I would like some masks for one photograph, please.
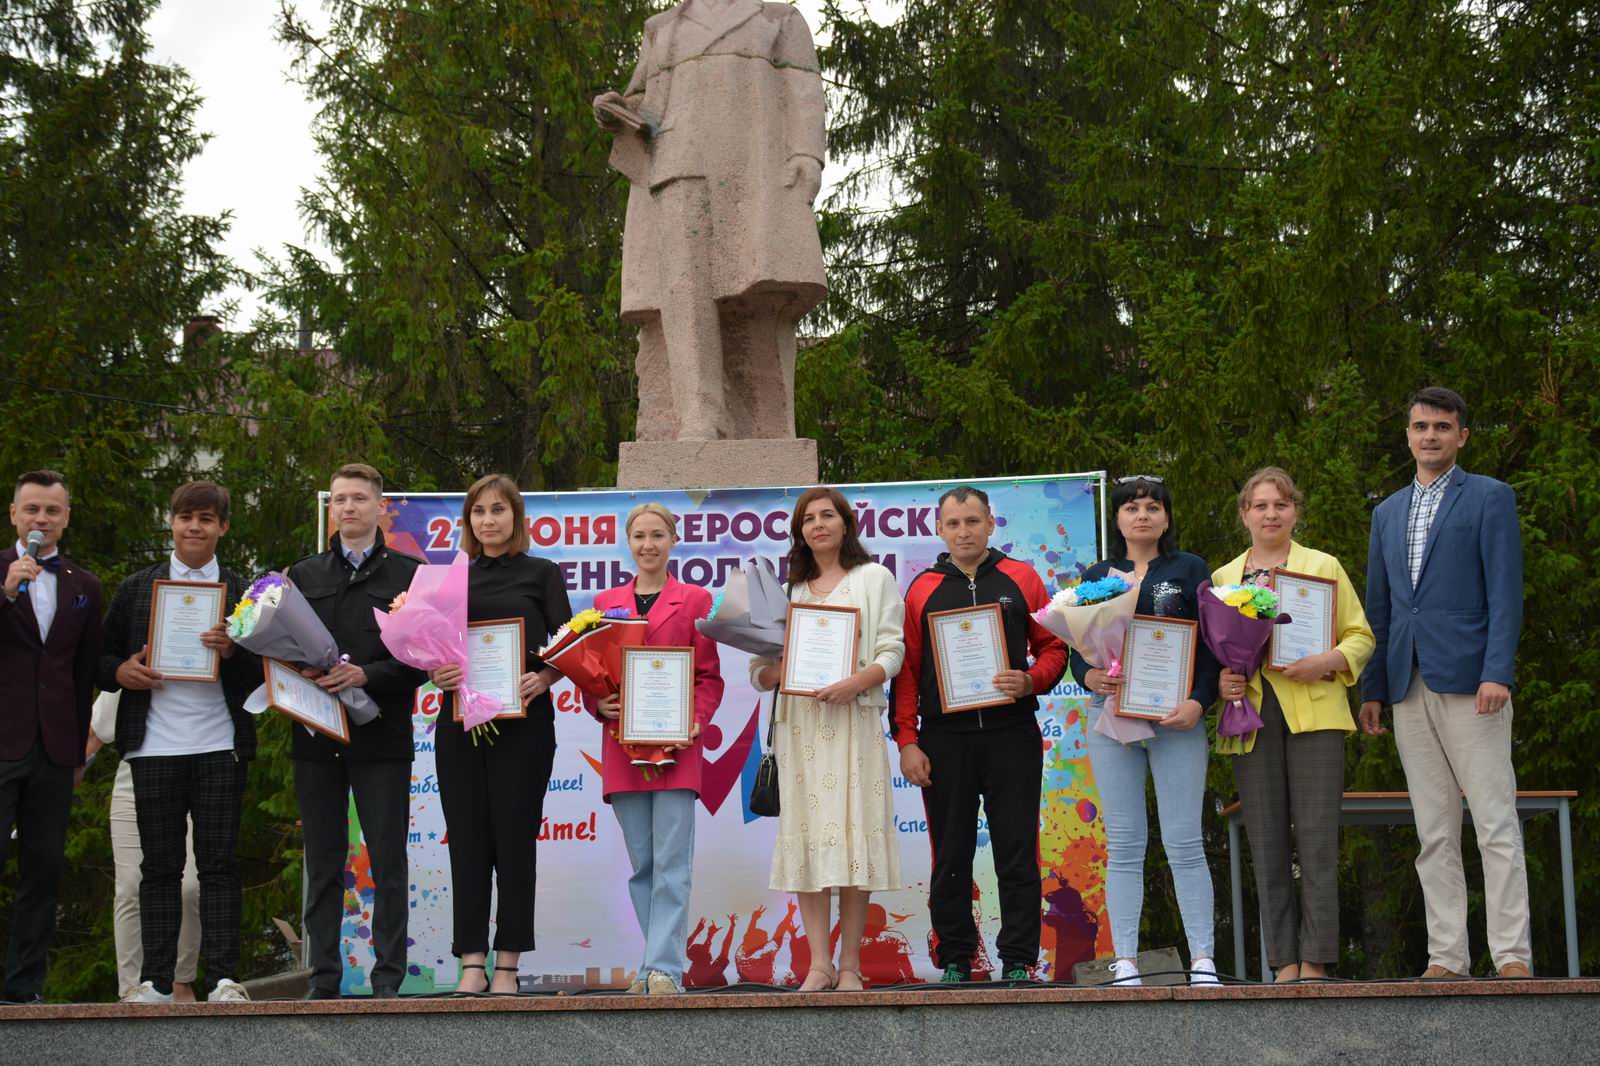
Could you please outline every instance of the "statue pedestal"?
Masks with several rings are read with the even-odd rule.
[[[617,483],[618,489],[668,489],[779,486],[809,486],[818,483],[818,445],[810,438],[695,441],[632,441],[619,444]]]

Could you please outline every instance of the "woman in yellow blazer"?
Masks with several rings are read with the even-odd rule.
[[[1337,873],[1345,736],[1356,729],[1346,691],[1356,683],[1376,644],[1362,605],[1343,567],[1335,557],[1303,546],[1291,539],[1305,499],[1285,470],[1271,466],[1255,472],[1237,497],[1241,519],[1251,537],[1251,548],[1213,573],[1213,584],[1270,584],[1277,570],[1336,580],[1336,646],[1328,652],[1304,657],[1280,672],[1258,671],[1249,678],[1225,669],[1220,676],[1219,696],[1228,701],[1247,695],[1260,711],[1264,727],[1241,738],[1219,738],[1218,752],[1233,754],[1236,781],[1252,854],[1269,961],[1278,982],[1327,976],[1327,966],[1339,960]],[[1297,906],[1291,858],[1298,853],[1303,898]]]

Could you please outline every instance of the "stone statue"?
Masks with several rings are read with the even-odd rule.
[[[794,438],[793,386],[796,351],[795,322],[824,298],[826,286],[814,208],[823,162],[825,104],[815,47],[803,17],[789,4],[751,0],[689,0],[646,20],[639,62],[625,93],[606,92],[593,101],[596,120],[615,137],[609,163],[631,181],[625,224],[621,313],[640,328],[638,441]]]

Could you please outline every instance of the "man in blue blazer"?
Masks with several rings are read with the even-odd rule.
[[[1530,977],[1531,955],[1528,891],[1511,752],[1512,707],[1510,697],[1523,610],[1522,548],[1513,492],[1504,482],[1461,470],[1456,457],[1469,435],[1466,402],[1449,388],[1425,388],[1412,397],[1406,435],[1417,464],[1413,483],[1384,500],[1374,512],[1368,557],[1367,610],[1377,648],[1361,678],[1361,726],[1368,735],[1382,735],[1382,705],[1393,706],[1395,735],[1415,813],[1421,847],[1416,864],[1426,903],[1430,960],[1424,978],[1457,978],[1469,973],[1466,888],[1460,853],[1463,792],[1472,814],[1484,869],[1488,938],[1492,958],[1501,977]]]

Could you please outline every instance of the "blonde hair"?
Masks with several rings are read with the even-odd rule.
[[[653,501],[640,504],[633,508],[627,516],[625,523],[625,537],[631,535],[631,528],[635,521],[646,514],[652,514],[663,520],[673,537],[674,541],[678,540],[677,523],[677,518],[665,505]]]
[[[1286,470],[1273,466],[1259,468],[1244,484],[1238,495],[1238,508],[1241,514],[1249,508],[1255,490],[1263,484],[1270,484],[1277,488],[1283,497],[1292,500],[1297,511],[1303,510],[1305,497]]]

